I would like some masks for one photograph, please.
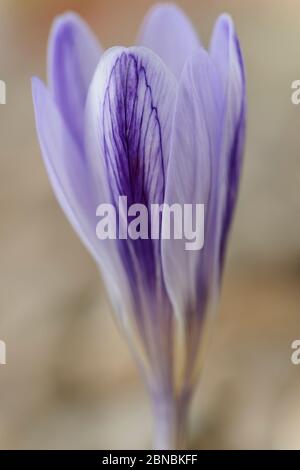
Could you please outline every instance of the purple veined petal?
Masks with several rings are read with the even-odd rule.
[[[187,58],[195,53],[200,48],[200,41],[197,34],[194,29],[192,24],[181,9],[175,5],[166,3],[168,4],[159,4],[152,7],[146,16],[138,37],[138,44],[149,48],[159,55],[165,63],[175,75],[179,79],[182,69]]]
[[[218,182],[218,199],[216,203],[218,207],[217,224],[219,231],[216,243],[220,243],[219,252],[216,258],[216,276],[220,277],[222,273],[228,236],[235,208],[240,178],[245,137],[246,103],[246,97],[245,74],[243,60],[239,44],[231,18],[227,15],[221,15],[217,21],[213,33],[210,48],[211,56],[218,68],[222,82],[223,98],[222,127],[222,135],[219,152],[220,156]]]
[[[141,47],[123,48],[115,47],[106,52],[103,56],[94,75],[88,95],[85,118],[86,122],[86,142],[88,159],[98,192],[99,203],[113,203],[118,213],[118,196],[127,196],[128,207],[134,204],[144,204],[149,210],[152,203],[162,204],[164,200],[166,169],[169,161],[171,128],[177,84],[176,79],[157,56],[151,51]],[[110,258],[119,260],[118,264],[112,263],[116,280],[121,269],[128,283],[119,283],[120,291],[131,293],[131,306],[127,315],[134,323],[155,371],[156,383],[165,383],[165,388],[170,387],[171,363],[172,359],[171,344],[172,315],[169,300],[165,290],[162,274],[160,246],[160,240],[151,240],[149,223],[148,239],[122,239],[110,240],[106,248]]]
[[[162,252],[164,276],[168,292],[173,304],[175,313],[181,326],[185,345],[185,356],[182,374],[186,377],[183,380],[184,386],[189,387],[191,382],[204,318],[211,290],[212,270],[214,258],[208,229],[210,224],[206,222],[212,219],[211,193],[216,164],[219,133],[220,98],[220,84],[216,67],[207,52],[203,49],[188,60],[184,68],[179,85],[172,138],[170,161],[167,177],[166,202],[170,205],[176,203],[183,204],[204,204],[204,247],[200,250],[190,251],[186,250],[187,239],[177,240],[162,240]],[[197,227],[198,232],[202,229]]]
[[[48,74],[49,86],[59,109],[68,126],[72,136],[81,149],[83,148],[83,139],[84,131],[83,116],[87,93],[91,80],[102,53],[102,49],[96,38],[86,23],[76,13],[66,13],[56,19],[53,24],[48,47]]]

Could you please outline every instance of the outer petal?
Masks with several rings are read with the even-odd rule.
[[[221,144],[219,152],[220,156],[218,182],[218,219],[217,224],[219,230],[216,250],[219,242],[219,254],[216,254],[216,271],[222,272],[228,236],[236,203],[244,148],[246,111],[246,95],[245,76],[243,60],[239,44],[231,18],[227,15],[221,15],[216,23],[211,42],[211,55],[218,69],[222,81],[223,97],[223,103]]]
[[[110,288],[111,299],[116,309],[120,309],[121,300],[117,286],[125,283],[122,272],[118,267],[118,261],[108,251],[106,242],[98,240],[96,234],[96,227],[98,220],[96,216],[96,209],[99,203],[98,195],[94,184],[94,180],[86,161],[75,142],[49,91],[38,78],[32,78],[32,89],[37,132],[42,153],[47,172],[55,194],[66,216],[81,239],[99,266],[103,267],[102,273],[105,282]],[[120,320],[125,325],[126,320],[123,316]],[[126,303],[126,290],[122,300]]]
[[[89,91],[86,110],[87,152],[98,192],[99,202],[115,204],[118,216],[130,223],[130,217],[119,212],[118,203],[119,196],[128,196],[128,206],[138,203],[146,205],[149,209],[152,203],[162,203],[164,199],[166,170],[169,158],[171,125],[177,84],[175,78],[156,55],[146,48],[114,48],[105,53],[98,66]],[[150,240],[151,222],[149,222],[148,239],[127,239],[107,240],[106,250],[110,259],[118,260],[110,264],[115,271],[114,283],[120,290],[120,300],[129,292],[131,296],[130,306],[123,301],[121,308],[136,326],[154,372],[156,383],[167,383],[166,387],[170,386],[171,365],[172,358],[171,349],[171,311],[162,276],[160,248],[159,240]],[[127,281],[118,283],[120,272]]]
[[[151,8],[145,19],[138,37],[138,43],[151,49],[162,58],[165,63],[173,72],[177,78],[179,78],[185,62],[187,58],[195,53],[199,48],[200,42],[196,33],[191,23],[180,8],[172,4],[158,4]]]
[[[216,68],[207,52],[203,50],[187,62],[182,75],[178,95],[172,140],[172,149],[167,180],[166,202],[170,204],[177,202],[184,204],[205,204],[204,233],[204,247],[199,251],[187,251],[185,245],[186,239],[179,241],[165,241],[163,245],[163,259],[164,273],[168,291],[173,303],[177,316],[182,322],[182,331],[185,348],[185,355],[182,369],[184,386],[188,389],[194,381],[195,365],[204,317],[210,298],[212,286],[214,257],[210,229],[211,225],[210,220],[214,219],[214,207],[212,203],[212,191],[217,157],[219,133],[220,99],[220,82]]]
[[[170,205],[175,203],[186,204],[205,204],[205,223],[210,211],[210,202],[211,180],[213,176],[213,162],[217,159],[218,119],[220,110],[218,96],[219,83],[216,68],[207,52],[203,48],[197,55],[187,61],[180,80],[172,138],[172,144],[169,168],[167,176],[166,203]],[[198,300],[201,295],[198,274],[204,251],[210,252],[211,247],[209,239],[205,235],[204,248],[200,251],[186,251],[186,238],[179,240],[163,240],[163,253],[164,273],[168,290],[178,316],[183,316],[186,322],[189,314],[199,309]]]
[[[212,181],[214,170],[214,162],[217,158],[218,128],[218,122],[220,111],[219,89],[220,85],[217,74],[217,70],[207,52],[202,49],[197,55],[187,61],[182,74],[179,86],[172,139],[172,147],[167,178],[166,200],[168,204],[180,203],[183,208],[185,204],[205,204],[204,233],[204,248],[199,251],[187,251],[185,244],[188,240],[163,240],[162,250],[164,275],[168,291],[181,327],[179,331],[184,343],[182,368],[179,372],[183,386],[183,395],[185,387],[189,391],[194,379],[195,365],[199,342],[202,331],[202,325],[210,293],[213,261],[212,246],[208,230],[207,220],[211,218],[212,207],[211,202]]]
[[[245,114],[245,94],[244,75],[239,48],[231,20],[224,15],[217,24],[213,38],[210,57],[204,51],[188,62],[183,72],[180,84],[176,109],[172,147],[167,183],[166,199],[168,203],[179,201],[181,193],[183,202],[206,203],[204,248],[200,253],[184,251],[183,243],[171,241],[163,244],[164,273],[168,291],[179,317],[183,319],[186,341],[186,386],[191,382],[201,331],[201,323],[209,302],[214,302],[218,291],[227,237],[235,204],[240,172],[240,167],[243,145]],[[176,252],[176,257],[171,256]]]
[[[83,118],[85,103],[88,89],[97,64],[101,58],[102,49],[97,40],[85,22],[77,15],[73,13],[67,13],[55,19],[49,41],[48,52],[48,66],[49,84],[56,102],[70,130],[72,136],[76,143],[82,148],[83,140]]]
[[[89,177],[88,172],[81,154],[62,118],[53,99],[45,85],[38,78],[32,78],[32,89],[37,132],[44,161],[53,189],[58,200],[67,217],[89,250],[99,263],[95,231],[95,201],[93,193],[87,190],[90,186]]]

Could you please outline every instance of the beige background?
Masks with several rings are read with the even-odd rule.
[[[116,330],[97,269],[65,219],[52,193],[41,159],[35,133],[29,79],[34,74],[45,78],[46,43],[53,16],[69,9],[78,10],[90,23],[105,46],[133,43],[140,22],[151,1],[128,0],[76,1],[0,0],[0,78],[7,82],[7,104],[0,107],[0,277],[0,338],[7,342],[7,366],[0,366],[0,448],[143,448],[151,446],[151,422],[146,395],[126,346]],[[291,341],[300,337],[300,196],[300,107],[293,106],[290,100],[292,80],[300,79],[300,2],[275,0],[205,1],[187,0],[179,3],[190,16],[206,45],[215,17],[223,11],[228,11],[234,18],[243,48],[247,69],[249,104],[248,138],[241,192],[226,269],[218,320],[192,411],[191,444],[194,448],[300,448],[300,368],[290,363]]]

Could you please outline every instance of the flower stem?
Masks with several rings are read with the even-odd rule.
[[[161,401],[155,401],[153,406],[154,412],[154,427],[155,449],[160,450],[177,450],[186,448],[186,436],[189,401],[169,400],[170,401],[165,400]]]

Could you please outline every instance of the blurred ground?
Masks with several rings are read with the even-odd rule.
[[[79,11],[92,25],[105,46],[133,42],[139,23],[151,1],[85,1],[75,1],[0,0],[0,78],[7,82],[7,105],[0,107],[1,156],[0,161],[0,209],[1,219],[0,242],[0,336],[7,344],[7,366],[0,366],[0,448],[143,448],[151,445],[151,421],[146,396],[126,346],[116,329],[97,270],[65,219],[52,194],[42,163],[36,139],[30,91],[30,75],[45,76],[45,57],[47,36],[53,16],[68,9]],[[206,44],[215,18],[224,9],[234,17],[243,47],[247,69],[249,97],[248,141],[241,193],[222,293],[219,316],[192,411],[191,444],[196,448],[300,448],[298,425],[300,418],[300,368],[290,363],[290,343],[300,336],[300,217],[299,185],[300,181],[299,136],[300,109],[290,103],[290,83],[300,77],[300,12],[296,1],[205,1],[187,0],[180,3],[191,17]]]

